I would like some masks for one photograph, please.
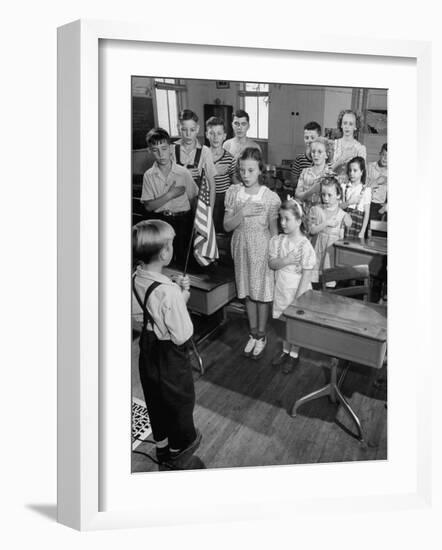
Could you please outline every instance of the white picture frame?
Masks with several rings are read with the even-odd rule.
[[[122,465],[108,464],[105,469],[102,462],[108,446],[103,442],[102,417],[108,413],[105,404],[108,399],[102,380],[103,363],[108,357],[100,345],[108,295],[107,284],[103,285],[102,219],[109,215],[110,203],[103,200],[99,164],[101,146],[99,120],[105,108],[100,102],[100,63],[107,64],[110,58],[99,52],[103,42],[124,44],[124,48],[166,45],[170,55],[177,56],[215,48],[234,56],[246,51],[258,55],[288,55],[294,52],[317,57],[333,54],[343,60],[358,56],[396,61],[407,59],[416,64],[417,100],[409,108],[418,114],[417,136],[429,135],[430,107],[428,82],[431,75],[431,45],[427,42],[372,40],[340,36],[311,39],[299,33],[294,37],[281,37],[264,51],[258,39],[240,38],[233,44],[218,37],[215,45],[209,35],[202,34],[197,43],[189,44],[188,35],[176,33],[166,43],[164,33],[147,30],[143,25],[98,21],[77,21],[60,28],[58,32],[58,295],[58,522],[82,530],[241,519],[254,519],[263,517],[263,503],[284,502],[284,507],[270,506],[272,516],[289,517],[294,512],[326,511],[338,501],[341,510],[350,510],[357,504],[364,512],[428,506],[431,499],[430,434],[426,421],[429,417],[431,405],[423,390],[430,380],[430,366],[423,365],[418,379],[414,381],[417,403],[412,425],[416,455],[412,467],[415,475],[409,487],[405,482],[394,491],[353,494],[350,487],[345,496],[315,487],[310,498],[283,493],[282,489],[272,491],[271,486],[279,484],[281,470],[286,477],[292,475],[294,467],[255,469],[232,471],[175,473],[146,478],[131,476],[132,490],[147,480],[154,495],[159,498],[161,486],[169,488],[171,480],[182,490],[194,489],[194,501],[185,507],[179,501],[174,505],[157,498],[149,506],[141,507],[130,504],[129,492],[122,491],[120,505],[107,506],[103,499],[103,484],[108,483],[107,474]],[[227,482],[236,487],[245,482],[251,491],[236,496],[220,493],[216,507],[210,493],[215,486],[217,491]],[[422,259],[411,273],[411,279],[425,281],[430,260],[428,247],[421,247],[419,253]],[[422,139],[411,144],[411,157],[417,158],[424,174],[428,164]],[[413,307],[430,310],[428,287],[421,290]],[[212,69],[206,69],[206,78],[235,80],[235,74]],[[427,345],[430,331],[426,331],[429,315],[421,322],[419,348]],[[344,476],[342,466],[322,468],[317,478],[329,477],[328,473]],[[264,489],[263,496],[258,498],[252,489],[258,471]],[[115,424],[115,432],[128,428],[127,418],[119,418]],[[426,218],[424,210],[419,232],[424,234],[431,217]],[[131,446],[122,437],[120,441],[122,449],[127,444],[127,455]],[[395,238],[394,212],[391,218],[393,243]],[[358,477],[361,473],[353,471],[344,475]],[[408,362],[417,356],[417,350],[411,352]],[[123,471],[122,477],[130,475],[130,471]],[[392,423],[395,417],[393,398]],[[394,145],[390,151],[394,162]],[[121,348],[118,355],[128,353]],[[394,390],[394,371],[391,378]],[[334,85],[346,84],[339,80]],[[394,288],[391,297],[394,306]]]

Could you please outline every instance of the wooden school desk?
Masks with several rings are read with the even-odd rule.
[[[221,324],[212,329],[206,330],[198,338],[197,343],[200,343],[214,333],[226,320],[225,306],[236,296],[236,288],[233,270],[222,266],[218,266],[215,273],[188,274],[191,288],[190,296],[187,306],[189,311],[208,316],[214,314],[222,308],[222,312],[223,316]],[[173,268],[164,268],[163,273],[172,279],[181,274],[181,271]],[[195,354],[199,364],[201,374],[204,374],[204,367],[202,359],[192,338],[192,343]]]
[[[360,441],[363,441],[362,429],[358,418],[340,391],[337,376],[338,359],[346,360],[379,369],[382,367],[386,351],[387,339],[387,330],[386,307],[373,304],[321,291],[309,290],[296,300],[284,312],[286,319],[286,338],[290,343],[331,356],[331,379],[328,385],[297,400],[292,409],[292,416],[296,416],[297,409],[304,403],[323,396],[329,396],[333,403],[338,400],[356,425]]]
[[[191,288],[191,294],[187,306],[190,311],[206,315],[211,315],[228,304],[236,295],[236,288],[233,270],[221,266],[216,268],[216,273],[188,274]],[[183,273],[175,268],[164,268],[163,273],[172,279]]]
[[[372,237],[369,239],[346,239],[340,240],[334,243],[334,254],[335,266],[351,266],[365,264],[369,265],[370,275],[381,279],[385,278],[387,255],[387,239],[383,237]]]

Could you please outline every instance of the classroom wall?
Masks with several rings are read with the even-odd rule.
[[[188,94],[185,94],[183,108],[188,108],[193,110],[199,118],[200,122],[200,137],[203,138],[204,130],[204,104],[215,104],[217,100],[224,105],[231,105],[234,111],[239,108],[239,98],[238,94],[239,88],[239,83],[235,82],[230,82],[230,88],[226,89],[217,89],[215,81],[186,80]]]
[[[352,92],[352,88],[326,88],[324,92],[324,107],[323,130],[326,128],[336,128],[337,117],[340,111],[342,110],[351,108]]]
[[[269,142],[262,144],[266,162],[279,166],[285,160],[293,159],[304,150],[303,135],[303,127],[308,121],[315,120],[324,128],[335,128],[338,114],[342,109],[351,108],[353,88],[340,87],[326,87],[277,84],[270,84],[269,126]],[[202,143],[204,139],[204,105],[218,102],[225,105],[231,105],[235,111],[240,106],[238,82],[230,82],[229,89],[217,89],[215,81],[186,80],[187,90],[182,96],[182,107],[194,110],[199,118],[200,122],[199,138]],[[377,160],[381,144],[387,141],[387,136],[360,134],[360,140],[367,146],[367,161]],[[367,96],[367,109],[387,110],[387,90],[369,90]],[[133,77],[134,95],[154,94],[153,79],[149,77]]]

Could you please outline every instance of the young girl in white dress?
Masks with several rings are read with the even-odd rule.
[[[278,331],[285,331],[285,324],[283,314],[284,310],[292,303],[294,299],[302,295],[306,290],[311,289],[311,275],[316,263],[316,255],[307,235],[306,221],[302,207],[298,201],[290,198],[282,203],[279,214],[280,218],[280,225],[284,233],[273,237],[270,241],[269,252],[269,267],[275,271],[275,287],[273,301],[273,318],[280,320]],[[287,374],[292,371],[298,359],[298,347],[290,344],[283,339],[282,349],[272,361],[273,366],[283,365],[283,372]]]
[[[225,231],[233,231],[231,247],[238,298],[244,298],[249,324],[249,337],[243,352],[246,357],[258,359],[262,356],[267,343],[266,328],[274,291],[274,276],[268,264],[268,251],[270,238],[277,233],[278,210],[281,202],[277,194],[261,183],[260,176],[263,170],[263,165],[260,151],[255,148],[245,148],[239,159],[239,173],[243,184],[233,184],[226,191],[225,204],[224,227]]]
[[[347,163],[354,157],[359,156],[366,159],[366,147],[359,142],[355,137],[360,129],[361,123],[360,116],[353,110],[348,109],[340,112],[337,121],[337,128],[342,132],[342,137],[334,141],[334,149],[331,164],[331,168],[337,177],[341,185],[348,182],[347,171]]]
[[[321,195],[321,204],[315,206],[310,210],[309,217],[309,230],[316,255],[316,264],[312,274],[312,282],[318,282],[320,274],[322,270],[334,266],[333,247],[333,243],[344,237],[344,228],[351,226],[352,220],[350,215],[340,208],[339,204],[342,196],[341,186],[336,178],[332,176],[322,178],[320,185]]]

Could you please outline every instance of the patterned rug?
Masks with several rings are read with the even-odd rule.
[[[132,401],[132,450],[136,449],[152,432],[149,418],[146,406],[144,401],[133,396]]]

